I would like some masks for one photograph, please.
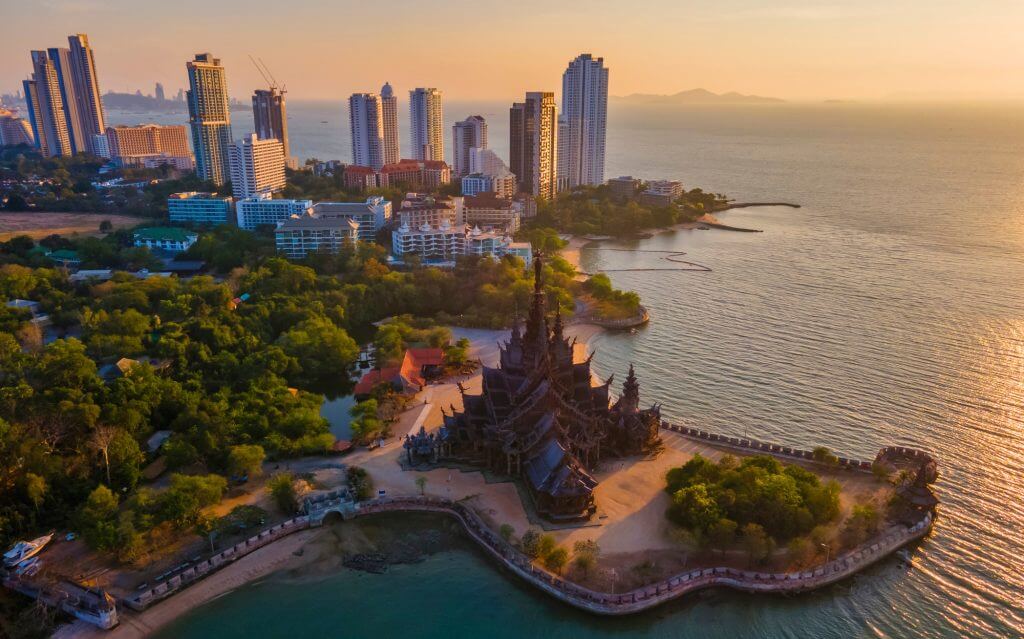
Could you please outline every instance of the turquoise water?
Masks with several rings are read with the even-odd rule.
[[[933,534],[915,550],[909,569],[895,558],[822,593],[783,599],[716,593],[626,620],[593,619],[526,591],[468,549],[454,550],[378,577],[344,572],[319,580],[294,581],[285,575],[220,598],[161,635],[166,637],[332,635],[351,637],[594,636],[849,637],[1024,637],[1024,211],[1024,109],[830,106],[610,111],[608,175],[672,177],[744,200],[795,200],[803,209],[765,208],[725,213],[723,222],[765,230],[757,234],[683,230],[623,247],[681,250],[712,272],[611,272],[615,285],[640,291],[654,321],[636,334],[607,334],[596,339],[596,370],[622,378],[630,361],[636,363],[644,401],[662,401],[667,416],[715,431],[807,447],[822,444],[857,457],[871,457],[882,444],[907,444],[930,450],[940,459],[941,514]],[[347,142],[302,134],[319,128],[325,106],[295,104],[294,146],[325,157],[347,157]],[[655,254],[585,250],[584,270],[670,267]],[[477,111],[495,115],[490,134],[500,152],[507,125],[498,106],[447,108],[450,120]]]

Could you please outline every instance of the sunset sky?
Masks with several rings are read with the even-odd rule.
[[[716,92],[733,91],[792,99],[999,99],[1024,97],[1024,2],[1011,0],[839,0],[830,2],[749,0],[692,1],[688,0],[587,1],[541,0],[356,1],[348,0],[145,0],[9,0],[4,2],[4,37],[0,43],[0,91],[15,91],[30,71],[29,49],[66,46],[68,33],[86,32],[93,43],[103,90],[151,92],[159,80],[171,95],[186,83],[185,63],[195,52],[208,51],[224,60],[232,96],[245,99],[262,81],[247,56],[261,57],[287,89],[291,99],[340,99],[355,91],[376,91],[386,79],[402,92],[413,86],[439,86],[449,98],[510,98],[528,90],[559,90],[561,72],[569,59],[584,51],[603,56],[611,70],[611,94],[670,93],[700,86]]]

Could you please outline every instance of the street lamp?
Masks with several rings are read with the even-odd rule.
[[[820,547],[826,549],[826,565],[829,561],[830,553],[831,549],[830,545],[822,543],[821,542]]]

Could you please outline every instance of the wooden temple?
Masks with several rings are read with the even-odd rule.
[[[609,391],[612,378],[596,386],[592,384],[591,356],[580,362],[574,362],[574,343],[563,335],[563,321],[557,308],[550,326],[542,284],[542,258],[534,259],[535,277],[533,300],[524,332],[517,321],[510,339],[500,347],[500,361],[497,368],[483,367],[481,395],[469,394],[462,387],[463,410],[446,415],[441,431],[452,455],[523,480],[533,498],[538,513],[549,520],[560,521],[587,518],[595,512],[593,491],[597,483],[591,472],[602,459],[647,453],[659,445],[660,406],[640,409],[639,385],[631,365],[621,397],[612,405]]]

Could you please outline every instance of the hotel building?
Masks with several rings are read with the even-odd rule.
[[[377,174],[377,185],[381,188],[404,186],[410,188],[436,188],[451,182],[451,170],[445,162],[440,160],[416,160],[404,159],[394,164],[384,165]]]
[[[161,164],[169,164],[180,170],[191,170],[194,166],[194,160],[189,146],[187,130],[184,125],[173,125],[167,126],[152,124],[135,126],[115,126],[106,128],[105,145],[95,140],[93,146],[97,148],[104,146],[109,158],[113,160],[121,167],[157,166]]]

